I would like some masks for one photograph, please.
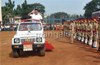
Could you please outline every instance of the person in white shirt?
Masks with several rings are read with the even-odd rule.
[[[7,25],[5,25],[5,31],[7,31]]]
[[[10,26],[8,24],[7,26],[8,32],[10,30]]]
[[[1,31],[4,31],[4,26],[2,24],[1,29]]]
[[[30,16],[31,16],[32,19],[35,19],[31,21],[34,22],[38,22],[34,20],[38,20],[39,23],[42,19],[42,16],[39,14],[38,9],[34,9],[36,10],[31,12],[27,15]]]

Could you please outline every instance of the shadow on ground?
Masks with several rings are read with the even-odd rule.
[[[20,58],[24,58],[32,56],[36,56],[42,57],[44,56],[40,56],[40,55],[39,51],[29,51],[27,52],[20,52]],[[14,58],[13,56],[13,52],[10,52],[9,55],[9,57]],[[53,51],[51,50],[46,50],[47,53],[48,51],[48,53]]]
[[[97,60],[93,60],[93,62],[100,63],[100,56],[96,56],[90,55],[85,55],[88,57],[92,57],[96,59]]]

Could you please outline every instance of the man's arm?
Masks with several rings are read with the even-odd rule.
[[[35,12],[34,11],[31,11],[28,15],[28,16],[32,15],[30,14]]]
[[[40,16],[40,21],[43,21],[43,19],[41,15]]]

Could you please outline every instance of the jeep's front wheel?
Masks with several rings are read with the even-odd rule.
[[[40,56],[45,56],[45,47],[41,49],[40,50]]]
[[[20,55],[20,51],[18,50],[13,50],[13,54],[14,58],[18,58]]]

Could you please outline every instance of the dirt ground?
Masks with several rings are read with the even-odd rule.
[[[11,47],[11,43],[12,37],[17,33],[15,32],[0,32],[0,42],[1,40],[0,45],[0,60],[1,58],[0,63],[2,65],[100,65],[100,52],[97,52],[97,48],[95,49],[92,48],[78,41],[74,40],[74,44],[70,44],[70,38],[68,37],[64,37],[57,39],[52,38],[50,37],[51,38],[46,38],[46,41],[51,42],[55,49],[51,51],[46,51],[46,55],[43,57],[39,56],[39,53],[37,52],[21,52],[21,57],[17,58],[13,58],[13,55]],[[55,31],[44,31],[47,32],[57,32]]]

